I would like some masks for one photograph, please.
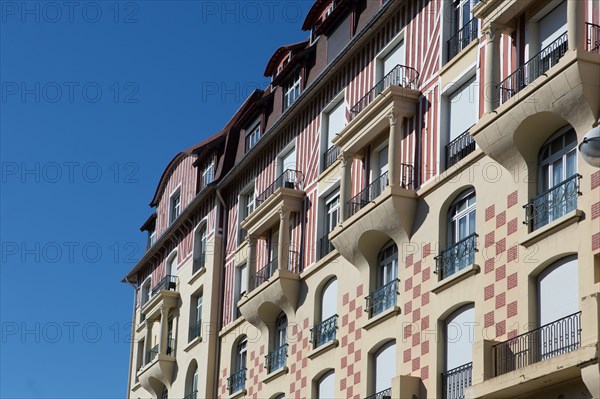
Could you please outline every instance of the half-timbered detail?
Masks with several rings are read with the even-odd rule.
[[[159,179],[150,216],[141,228],[149,236],[146,252],[124,280],[135,287],[135,321],[130,368],[129,397],[324,398],[589,398],[600,396],[600,369],[598,358],[600,270],[600,161],[593,159],[600,112],[599,2],[574,0],[316,0],[302,25],[307,40],[278,48],[267,63],[265,75],[273,80],[264,90],[255,90],[219,133],[176,155]]]

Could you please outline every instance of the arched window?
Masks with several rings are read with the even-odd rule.
[[[168,399],[168,389],[165,387],[163,390],[161,397],[161,399]]]
[[[178,260],[177,251],[174,251],[169,257],[167,260],[166,265],[166,275],[169,276],[175,276],[177,275],[178,265]]]
[[[177,286],[177,280],[178,260],[178,256],[177,249],[171,253],[167,259],[166,264],[165,278],[161,284],[160,282],[158,286],[153,289],[155,290],[159,289],[160,290],[164,289],[169,290],[176,290]],[[152,294],[154,295],[154,290]]]
[[[185,399],[197,399],[198,393],[198,369],[197,364],[194,360],[188,373],[188,379],[186,385],[186,395]]]
[[[233,372],[228,380],[228,385],[230,394],[243,390],[245,388],[246,374],[247,348],[247,338],[243,335],[238,341],[234,348],[234,351],[232,361],[232,368]]]
[[[281,369],[286,366],[287,350],[287,333],[288,321],[285,313],[282,311],[276,320],[273,343],[273,350],[266,356],[266,367],[268,373]]]
[[[371,394],[377,394],[377,398],[391,397],[391,390],[392,380],[396,375],[396,346],[395,341],[391,341],[382,346],[374,355],[374,392]]]
[[[197,229],[195,234],[194,241],[193,266],[193,273],[205,267],[206,255],[206,240],[207,232],[206,225],[204,225]]]
[[[577,172],[576,154],[577,138],[575,132],[572,128],[566,131],[562,129],[553,135],[542,147],[538,156],[538,196],[527,205],[526,219],[531,225],[531,229],[534,230],[558,218],[575,209],[577,205],[577,197],[579,193],[579,176]]]
[[[320,314],[320,322],[315,325],[312,330],[312,340],[314,348],[331,341],[336,338],[337,322],[337,279],[332,277],[322,289],[319,306]]]
[[[447,249],[441,252],[436,259],[437,263],[436,272],[439,276],[441,280],[463,269],[467,266],[474,263],[475,259],[476,245],[476,195],[475,190],[471,188],[458,195],[451,205],[448,212],[448,216]]]
[[[459,309],[453,313],[446,319],[444,328],[445,342],[445,370],[442,374],[442,383],[444,398],[449,399],[460,399],[464,398],[464,388],[471,386],[472,378],[472,363],[473,355],[472,347],[474,339],[474,333],[473,329],[475,324],[474,305],[468,305]]]
[[[378,255],[376,277],[376,288],[367,298],[367,308],[369,312],[369,317],[374,316],[396,305],[397,300],[398,282],[398,249],[396,244],[391,239],[381,250]]]
[[[330,371],[323,375],[317,382],[317,399],[335,399],[335,376],[334,371]]]

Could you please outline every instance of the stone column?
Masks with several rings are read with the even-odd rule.
[[[167,343],[168,335],[168,320],[169,308],[165,306],[161,306],[160,310],[161,314],[161,318],[160,323],[161,328],[160,332],[159,353],[161,355],[166,355],[167,351],[168,341]]]
[[[484,86],[484,112],[487,113],[492,112],[499,104],[499,93],[498,86],[500,78],[500,43],[501,31],[499,27],[493,24],[491,24],[485,28],[486,42],[485,63]]]
[[[341,171],[340,194],[340,222],[346,220],[348,215],[348,201],[350,200],[351,190],[351,166],[354,159],[346,154],[342,153],[340,156],[341,162]]]
[[[401,129],[400,128],[401,125],[398,120],[397,112],[393,111],[388,115],[390,126],[388,148],[388,159],[389,165],[388,170],[389,186],[401,186],[401,173],[400,169],[401,159],[400,146],[401,138],[399,137]]]
[[[252,281],[252,277],[257,271],[256,261],[257,243],[257,237],[249,234],[247,234],[246,238],[248,245],[248,252],[247,269],[246,274],[247,280],[246,282],[247,292],[250,292],[254,287],[251,285]]]
[[[281,270],[283,269],[287,271],[289,263],[289,243],[290,239],[289,230],[289,225],[290,211],[282,206],[279,210],[280,220],[279,227],[278,248],[278,269]]]
[[[149,320],[147,318],[145,322],[146,326],[146,336],[143,351],[144,349],[143,358],[143,363],[144,365],[148,363],[149,359],[148,357],[148,353],[152,347],[151,341],[152,335],[152,322]]]
[[[585,2],[580,0],[567,0],[567,18],[568,40],[568,49],[573,50],[577,48],[583,49],[585,45]]]

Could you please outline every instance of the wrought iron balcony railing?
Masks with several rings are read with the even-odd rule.
[[[191,341],[195,339],[196,338],[201,337],[202,329],[202,321],[200,320],[190,326],[189,331],[189,341]]]
[[[581,175],[575,174],[531,200],[524,206],[525,212],[525,219],[524,223],[530,226],[531,232],[547,224],[576,209],[577,205],[577,198],[582,194],[580,190],[580,183]]]
[[[381,391],[367,397],[364,399],[391,399],[391,388],[387,388],[387,389]]]
[[[328,237],[329,233],[328,233],[319,239],[319,251],[318,255],[320,260],[321,259],[331,252],[332,250],[333,252],[334,247]]]
[[[253,289],[255,289],[262,284],[267,281],[272,276],[274,272],[278,267],[278,258],[273,259],[255,273],[252,278],[253,284]]]
[[[228,379],[228,390],[230,394],[241,391],[245,388],[246,376],[246,369],[245,367],[232,374]]]
[[[160,292],[161,291],[166,291],[170,290],[173,291],[177,291],[178,283],[178,277],[176,276],[170,275],[166,275],[152,290],[152,296],[154,296]]]
[[[331,166],[337,159],[339,155],[340,151],[339,147],[333,145],[324,153],[323,166],[323,170],[324,170]]]
[[[457,55],[461,51],[469,45],[473,40],[477,39],[478,35],[478,18],[473,18],[464,26],[452,37],[447,41],[448,49],[447,48],[448,54],[447,60],[449,61]]]
[[[276,178],[274,182],[256,197],[256,205],[258,206],[268,199],[276,190],[283,187],[286,188],[297,189],[297,190],[301,189],[301,185],[303,181],[304,177],[302,173],[298,171],[290,169],[286,169],[281,175]]]
[[[388,185],[389,184],[388,177],[388,172],[386,172],[372,182],[372,183],[350,200],[348,202],[348,210],[349,214],[348,217],[352,216],[369,203],[379,196]]]
[[[271,373],[278,370],[283,369],[286,365],[287,354],[288,344],[284,344],[270,352],[265,358],[265,366],[267,370],[267,373]]]
[[[445,146],[446,154],[446,169],[447,169],[454,165],[466,156],[475,150],[476,144],[469,132],[470,129],[460,135],[450,142]]]
[[[472,362],[441,373],[442,379],[442,399],[465,399],[464,389],[472,385],[472,375],[473,363]]]
[[[568,50],[568,37],[566,32],[534,56],[499,84],[500,98],[500,102],[504,103],[514,96],[536,79],[545,73],[561,59]]]
[[[196,390],[192,392],[186,396],[185,397],[184,399],[199,399],[197,398],[198,394],[198,391]]]
[[[348,201],[348,217],[352,216],[369,203],[379,196],[389,184],[388,172],[385,172],[368,186],[354,197]],[[401,163],[400,166],[401,181],[400,183],[402,188],[409,189],[414,189],[414,169],[412,165]]]
[[[148,351],[146,355],[146,364],[148,364],[152,362],[157,356],[159,352],[159,345],[157,344]]]
[[[355,117],[359,114],[373,102],[377,96],[390,86],[398,86],[412,89],[416,89],[418,84],[419,74],[414,68],[402,65],[398,65],[393,69],[378,82],[374,86],[371,90],[354,105],[350,110],[350,115],[351,119]]]
[[[201,269],[205,267],[206,259],[206,252],[201,252],[198,257],[193,260],[193,273],[195,273]]]
[[[332,341],[336,337],[337,325],[337,320],[338,316],[334,315],[327,319],[315,324],[311,330],[311,340],[314,349],[328,342]]]
[[[397,304],[398,288],[398,280],[393,280],[380,288],[370,293],[370,295],[366,297],[366,310],[368,313],[369,317],[373,317],[394,306]]]
[[[477,239],[478,235],[474,233],[459,241],[440,253],[441,254],[434,258],[436,261],[436,269],[434,273],[438,274],[440,281],[456,273],[469,265],[474,264],[475,258],[475,254],[477,251]]]
[[[496,345],[492,348],[495,356],[495,375],[498,376],[556,356],[573,351],[579,348],[581,344],[581,312],[577,312],[553,322],[545,325]]]
[[[596,53],[600,53],[600,25],[595,24],[591,23],[586,23],[586,39],[587,51]]]

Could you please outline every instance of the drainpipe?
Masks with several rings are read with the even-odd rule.
[[[218,387],[220,372],[221,341],[218,336],[221,327],[223,310],[225,278],[224,277],[224,268],[226,256],[226,244],[228,215],[225,202],[221,194],[221,190],[217,187],[216,191],[216,195],[221,205],[222,211],[222,224],[223,228],[222,239],[222,263],[219,268],[220,280],[220,300],[218,304],[218,319],[217,324],[218,328],[216,334],[217,334],[215,356],[216,358],[214,363],[216,367],[215,370],[215,380],[213,386],[213,397],[215,398],[219,397],[219,385]]]
[[[137,289],[138,287],[136,283],[130,282],[126,276],[125,282],[134,288],[134,300],[132,314],[131,334],[130,357],[128,377],[127,395],[127,399],[130,399],[131,386],[132,378],[133,354],[133,349],[135,342],[134,343],[135,333],[135,318],[137,298]]]

